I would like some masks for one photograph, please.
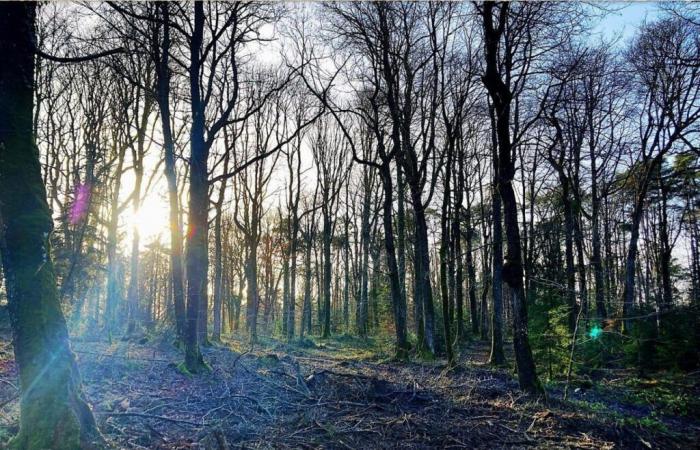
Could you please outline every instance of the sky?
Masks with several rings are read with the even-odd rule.
[[[659,15],[659,9],[657,2],[643,1],[638,1],[634,2],[595,2],[613,10],[599,21],[598,25],[593,30],[593,34],[599,34],[607,40],[612,39],[618,40],[618,44],[624,44],[634,33],[637,28],[646,21],[652,20]]]
[[[634,34],[636,29],[645,21],[652,20],[659,14],[659,8],[656,2],[597,2],[593,5],[599,5],[609,11],[592,29],[591,38],[598,37],[619,46],[623,46]],[[141,232],[142,246],[160,237],[167,245],[169,238],[167,231],[168,221],[168,211],[167,190],[163,175],[158,173],[151,188],[145,197],[140,212],[135,217],[133,211],[127,209],[122,223],[127,226],[126,231],[130,238],[131,232],[129,224],[136,222]],[[150,172],[157,162],[159,154],[159,148],[152,148],[148,155],[146,165],[147,169],[145,178],[150,177]],[[134,181],[132,173],[127,173],[125,186],[131,186],[130,180]],[[127,197],[129,193],[125,188],[122,196]],[[284,180],[278,180],[284,185]],[[128,245],[129,240],[124,240]]]

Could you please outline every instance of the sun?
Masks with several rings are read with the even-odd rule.
[[[130,209],[125,212],[125,223],[130,240],[133,236],[133,229],[138,230],[141,243],[145,244],[161,238],[167,238],[169,235],[169,212],[167,202],[161,196],[155,195],[148,195],[144,199],[137,213]]]

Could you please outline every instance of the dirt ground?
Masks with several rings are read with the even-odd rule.
[[[75,341],[73,346],[79,360],[84,386],[102,431],[115,448],[138,449],[329,448],[337,449],[394,448],[410,449],[433,448],[694,448],[700,440],[700,424],[692,415],[674,416],[660,415],[650,407],[622,403],[616,398],[579,388],[571,391],[570,401],[561,400],[562,388],[550,385],[547,401],[522,395],[510,370],[486,367],[486,346],[475,342],[463,350],[458,369],[446,371],[444,361],[397,364],[356,345],[348,338],[317,344],[307,340],[297,347],[269,341],[252,349],[234,339],[203,350],[212,371],[208,374],[191,376],[178,369],[181,354],[168,343],[99,342]],[[0,447],[17,431],[18,410],[16,372],[9,343],[0,343]],[[693,384],[696,395],[700,385],[697,378]]]

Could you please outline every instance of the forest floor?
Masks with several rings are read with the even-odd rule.
[[[251,349],[244,342],[232,339],[202,350],[212,372],[194,376],[177,369],[182,354],[165,340],[142,343],[120,341],[112,343],[74,340],[73,347],[78,357],[86,394],[93,406],[101,430],[115,448],[192,449],[275,448],[637,448],[693,448],[700,440],[700,413],[695,402],[700,396],[700,378],[697,373],[670,381],[644,380],[632,386],[624,374],[603,384],[572,386],[568,401],[562,400],[562,385],[548,384],[548,401],[522,395],[511,370],[487,367],[487,345],[476,342],[464,347],[458,368],[446,372],[444,361],[400,363],[388,360],[389,344],[375,341],[370,345],[353,338],[341,336],[327,341],[305,339],[295,346],[267,340]],[[18,409],[16,371],[9,342],[0,342],[0,448],[17,430]],[[656,391],[673,395],[646,395]]]

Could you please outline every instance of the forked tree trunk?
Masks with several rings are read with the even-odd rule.
[[[423,350],[430,356],[435,355],[435,316],[433,302],[432,287],[430,277],[430,259],[427,223],[425,214],[425,210],[422,199],[422,192],[420,188],[414,184],[410,184],[411,188],[411,198],[414,211],[415,225],[415,238],[416,256],[415,260],[416,294],[420,293],[419,298],[422,303],[423,321]]]
[[[0,216],[3,222],[0,246],[7,289],[15,356],[19,371],[21,393],[19,434],[10,442],[10,447],[24,450],[98,448],[102,440],[91,411],[83,397],[77,365],[70,347],[67,329],[60,305],[49,245],[49,238],[53,224],[46,197],[33,131],[32,118],[34,66],[35,19],[36,3],[17,3],[0,5],[0,53],[13,64],[0,64]]]
[[[490,95],[496,115],[496,125],[498,144],[498,186],[503,206],[506,237],[508,246],[503,269],[503,279],[509,286],[513,300],[513,340],[520,388],[533,393],[540,393],[543,389],[539,382],[529,342],[528,333],[527,305],[524,296],[521,245],[517,217],[517,205],[512,183],[515,171],[510,138],[510,107],[513,95],[508,86],[503,82],[498,63],[499,43],[503,36],[508,18],[509,3],[500,3],[498,24],[494,24],[493,15],[495,4],[491,2],[483,3],[484,43],[486,70],[482,80]]]

